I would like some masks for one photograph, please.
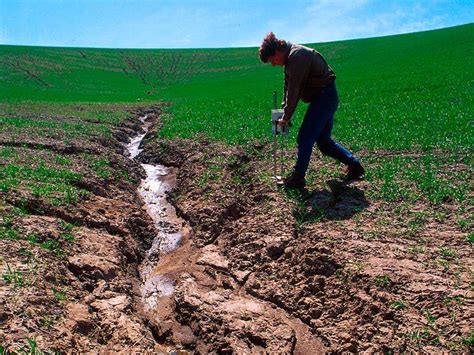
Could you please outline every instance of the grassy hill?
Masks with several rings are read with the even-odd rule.
[[[0,102],[37,101],[64,102],[126,102],[166,100],[172,102],[173,119],[162,133],[169,136],[191,136],[198,131],[205,131],[209,136],[230,141],[240,141],[250,138],[259,138],[268,131],[268,111],[271,105],[271,93],[275,90],[282,94],[282,71],[259,63],[256,48],[171,50],[139,50],[56,48],[13,46],[0,46]],[[445,29],[404,35],[310,45],[324,54],[337,74],[341,100],[336,135],[355,149],[404,149],[416,146],[449,148],[467,144],[470,119],[473,115],[474,63],[467,59],[473,57],[474,24]]]
[[[464,200],[467,190],[457,172],[448,172],[443,181],[432,178],[432,171],[444,170],[445,161],[467,163],[474,143],[471,127],[474,112],[474,62],[468,59],[474,57],[474,24],[445,29],[395,36],[317,44],[311,45],[322,53],[336,72],[341,102],[336,118],[334,136],[355,151],[364,153],[366,162],[378,165],[367,178],[385,180],[384,197],[394,199],[406,196],[405,187],[392,185],[396,175],[403,170],[405,181],[416,181],[431,198],[438,201],[449,196]],[[229,143],[243,143],[254,140],[266,141],[270,139],[268,122],[272,91],[276,90],[281,98],[283,71],[259,62],[256,48],[167,50],[56,48],[17,46],[0,46],[0,125],[26,126],[39,124],[21,120],[24,109],[55,112],[69,112],[75,108],[64,109],[64,104],[92,102],[98,107],[105,103],[140,103],[166,101],[171,103],[163,117],[165,124],[160,133],[161,137],[173,138],[178,137],[191,138],[198,134]],[[430,152],[434,150],[441,154],[428,154],[413,162],[409,156],[380,161],[380,154],[391,155],[401,152]],[[112,115],[93,109],[102,121],[113,121]],[[306,106],[300,103],[296,119],[299,124]],[[295,129],[289,143],[294,143]],[[461,182],[453,185],[452,180]]]

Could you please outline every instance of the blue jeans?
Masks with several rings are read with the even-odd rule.
[[[335,142],[331,137],[331,133],[333,126],[334,115],[337,109],[339,101],[336,87],[334,82],[324,88],[313,100],[309,105],[297,136],[298,152],[297,161],[294,170],[305,176],[310,160],[313,147],[315,143],[323,154],[331,157],[341,162],[346,165],[349,165],[360,162],[348,150],[341,145]]]

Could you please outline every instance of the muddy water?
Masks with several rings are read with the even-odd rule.
[[[174,188],[176,181],[176,173],[175,169],[166,167],[162,165],[140,164],[146,172],[146,178],[142,180],[138,191],[144,202],[148,213],[152,219],[156,228],[159,232],[153,241],[151,248],[148,251],[140,270],[142,285],[141,289],[143,302],[146,311],[153,310],[157,305],[159,298],[172,295],[174,291],[174,281],[164,275],[161,275],[155,271],[158,266],[158,257],[174,250],[178,247],[182,238],[182,231],[183,221],[177,217],[174,207],[167,202],[166,193]],[[130,159],[134,159],[141,153],[140,144],[146,135],[152,124],[146,115],[138,119],[143,123],[142,128],[143,132],[132,139],[127,148],[130,155]]]

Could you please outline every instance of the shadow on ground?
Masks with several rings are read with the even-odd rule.
[[[349,219],[366,208],[370,205],[365,196],[364,191],[355,186],[339,180],[330,180],[326,182],[329,189],[325,188],[323,189],[310,191],[306,189],[296,190],[287,190],[287,194],[297,202],[297,206],[293,212],[296,219],[302,221],[308,221],[320,219],[335,220],[344,220]]]

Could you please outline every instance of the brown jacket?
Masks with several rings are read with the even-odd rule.
[[[286,118],[290,119],[295,111],[299,99],[306,103],[310,102],[320,91],[323,88],[335,80],[336,76],[334,72],[320,53],[313,49],[302,45],[288,43],[287,58],[285,62],[285,73],[284,94],[283,107]]]

